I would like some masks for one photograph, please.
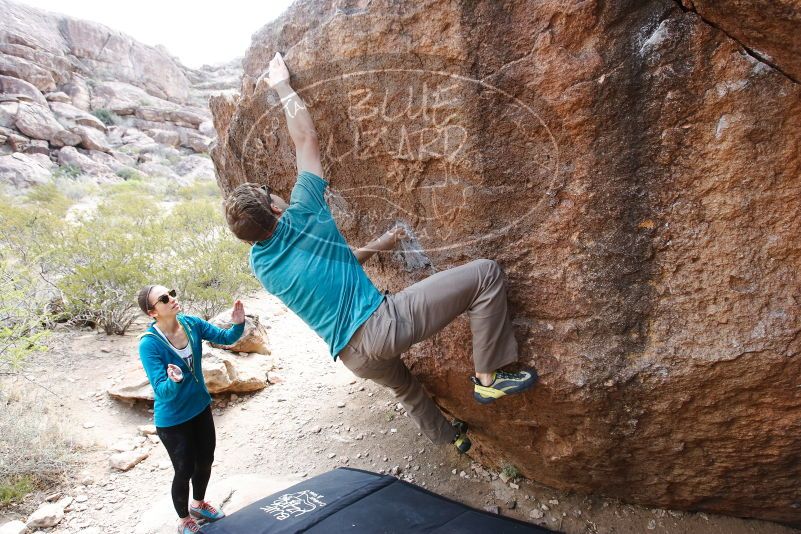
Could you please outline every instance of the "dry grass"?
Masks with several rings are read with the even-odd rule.
[[[0,383],[0,493],[3,497],[0,501],[0,507],[19,500],[27,493],[36,489],[44,490],[58,486],[77,463],[77,448],[57,422],[61,419],[47,405],[51,400],[17,390],[3,389]]]

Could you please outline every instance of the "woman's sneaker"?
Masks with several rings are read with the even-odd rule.
[[[535,370],[530,371],[510,372],[496,371],[493,375],[493,382],[488,386],[483,386],[476,376],[471,377],[474,384],[474,396],[475,400],[482,404],[489,404],[504,396],[523,392],[531,388],[536,382],[538,377]]]
[[[178,534],[195,534],[200,532],[200,528],[198,524],[191,518],[193,517],[188,517],[186,520],[182,521],[178,524],[177,531]]]
[[[472,445],[471,440],[467,436],[468,424],[462,420],[455,419],[452,424],[458,433],[452,442],[461,454],[468,452]]]
[[[191,516],[197,519],[201,519],[206,521],[213,522],[223,518],[225,515],[222,511],[217,509],[204,500],[199,507],[190,506],[189,511]]]

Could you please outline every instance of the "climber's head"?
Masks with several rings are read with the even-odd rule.
[[[238,239],[251,243],[261,241],[271,236],[277,224],[278,220],[288,205],[280,196],[272,194],[270,186],[247,182],[234,189],[224,201],[224,209],[228,226]]]

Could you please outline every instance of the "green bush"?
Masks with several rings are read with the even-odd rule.
[[[72,164],[63,165],[54,170],[51,174],[54,179],[67,178],[73,180],[82,174],[82,170],[77,166]]]
[[[72,215],[64,223],[69,200],[55,189],[47,187],[31,193],[24,204],[0,200],[0,222],[6,230],[0,237],[0,249],[23,264],[31,266],[59,301],[49,307],[74,324],[97,326],[109,334],[123,334],[140,312],[136,302],[136,293],[144,284],[157,283],[179,289],[186,312],[209,318],[228,307],[240,293],[259,287],[248,266],[248,247],[230,235],[223,218],[219,197],[204,196],[211,191],[202,187],[180,192],[182,196],[193,199],[176,202],[165,201],[166,195],[154,194],[152,179],[132,180],[105,187],[95,210]]]
[[[0,374],[18,371],[28,356],[35,352],[40,352],[48,349],[44,343],[49,333],[45,326],[45,316],[44,305],[47,298],[38,290],[36,281],[23,264],[9,262],[5,257],[0,257]]]
[[[501,472],[505,476],[512,480],[516,479],[520,477],[520,473],[518,469],[513,465],[505,465]]]
[[[22,501],[25,496],[35,490],[31,476],[23,476],[21,477],[16,477],[5,482],[0,481],[0,508],[8,505],[12,503]]]
[[[143,175],[136,170],[131,168],[123,168],[116,172],[116,175],[126,181],[133,180],[137,180],[142,181]]]
[[[222,199],[219,188],[215,181],[207,180],[197,180],[190,185],[184,186],[179,188],[176,193],[178,198],[184,200],[211,199],[216,199],[220,203]]]
[[[230,234],[224,222],[220,203],[213,199],[185,201],[176,205],[165,225],[165,229],[171,237],[173,255],[170,262],[169,280],[176,289],[180,290],[188,309],[207,319],[230,307],[236,294],[246,290],[254,290],[259,286],[248,267],[248,247]],[[192,258],[191,262],[174,261],[183,258]]]
[[[99,108],[91,112],[92,114],[107,126],[110,126],[116,124],[120,121],[120,117],[114,112],[104,108]]]

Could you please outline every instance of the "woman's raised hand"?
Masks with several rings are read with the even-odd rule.
[[[241,301],[237,300],[234,304],[232,313],[231,317],[233,324],[241,324],[245,322],[245,314],[243,305]]]
[[[178,383],[183,380],[183,373],[181,369],[177,366],[173,364],[168,364],[167,369],[167,374],[168,378],[174,382]]]

